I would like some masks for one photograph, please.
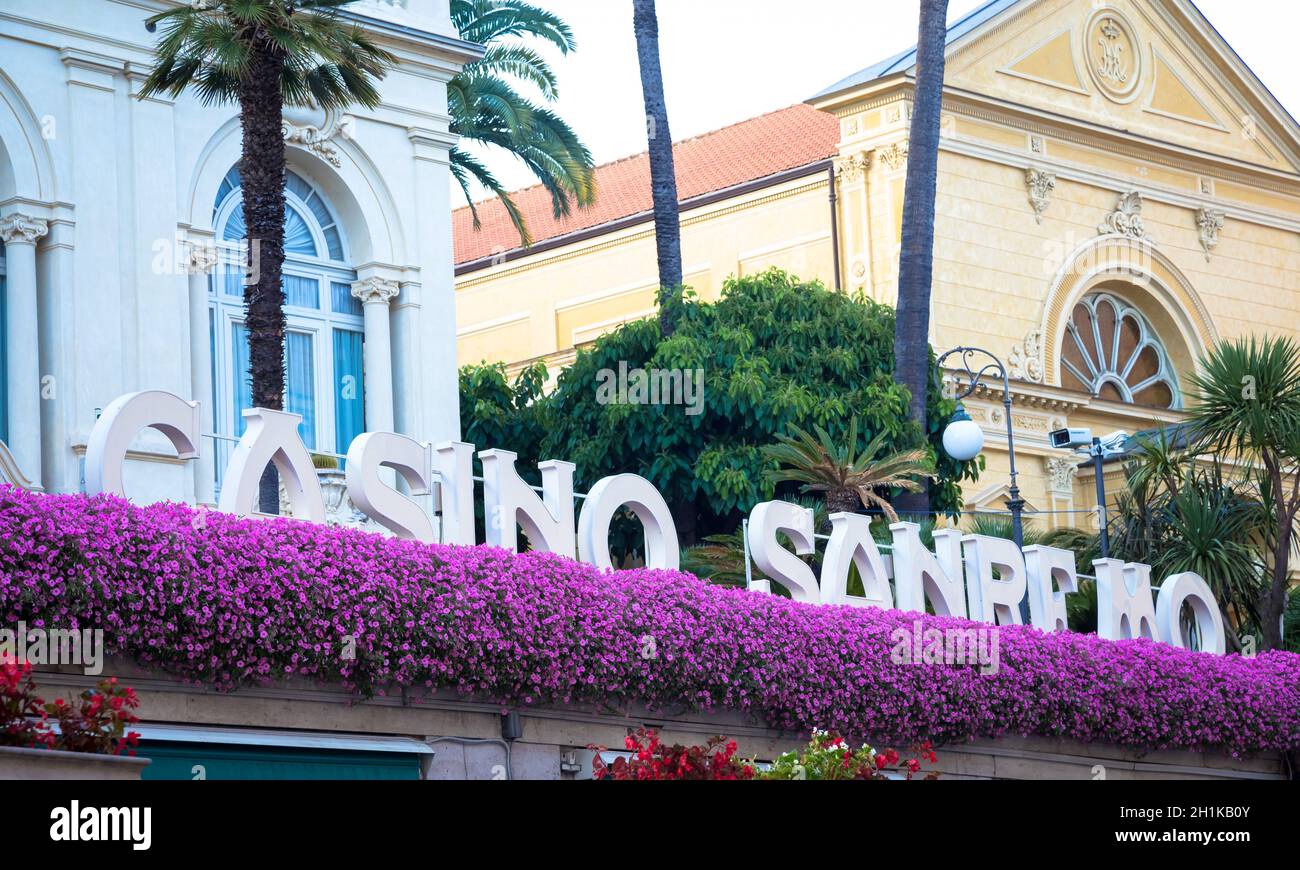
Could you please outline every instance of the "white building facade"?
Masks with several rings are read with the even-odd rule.
[[[125,475],[126,490],[134,500],[182,499],[210,505],[249,398],[242,292],[243,222],[238,170],[241,136],[235,105],[204,106],[194,97],[137,99],[151,63],[155,36],[144,28],[147,17],[177,4],[171,0],[0,0],[0,351],[0,479],[49,492],[78,492],[82,487],[82,459],[99,410],[123,393],[163,389],[201,402],[205,435],[198,462],[180,462],[164,438],[149,430],[133,445]],[[446,0],[359,0],[344,10],[400,61],[380,85],[381,104],[336,115],[288,110],[285,124],[288,158],[285,287],[288,313],[286,409],[303,415],[302,436],[319,453],[345,453],[352,438],[366,430],[396,431],[432,443],[459,438],[448,154],[454,142],[446,107],[446,83],[482,49],[457,37]]]

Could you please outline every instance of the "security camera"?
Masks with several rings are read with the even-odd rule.
[[[1090,446],[1092,442],[1091,430],[1087,428],[1068,428],[1052,431],[1049,436],[1051,447],[1061,449],[1070,449]]]
[[[1127,447],[1129,436],[1127,432],[1121,430],[1110,433],[1100,439],[1100,444],[1103,455],[1107,457],[1124,453]]]

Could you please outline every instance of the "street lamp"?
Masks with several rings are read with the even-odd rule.
[[[978,425],[972,421],[959,402],[970,395],[980,386],[981,380],[986,374],[1002,378],[1003,402],[1006,420],[1010,483],[1007,503],[1011,513],[1013,541],[1018,548],[1023,547],[1023,533],[1022,514],[1025,501],[1020,497],[1015,460],[1012,415],[1012,400],[1006,368],[996,356],[985,350],[973,347],[959,347],[942,354],[936,363],[942,370],[945,360],[959,353],[969,383],[954,397],[959,401],[958,409],[945,429],[943,439],[945,451],[959,462],[973,459],[983,446],[983,435]],[[971,364],[981,360],[981,355],[989,360],[979,365]]]

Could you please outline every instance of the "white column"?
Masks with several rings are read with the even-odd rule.
[[[394,430],[394,403],[389,308],[390,301],[399,293],[399,287],[396,281],[373,276],[354,282],[351,286],[351,294],[362,302],[364,322],[364,372],[366,431],[387,432]]]
[[[190,400],[200,402],[202,433],[199,446],[199,455],[194,464],[196,504],[215,505],[214,480],[217,442],[202,436],[215,431],[214,422],[208,295],[209,274],[218,262],[218,252],[214,244],[191,240],[187,245],[188,303],[189,318]]]
[[[435,442],[460,439],[459,387],[457,361],[456,307],[450,209],[428,208],[421,204],[450,202],[449,152],[458,138],[444,130],[413,129],[408,132],[414,151],[414,186],[412,191],[417,234],[416,253],[420,270],[419,281],[418,309],[401,312],[413,321],[412,345],[416,358],[399,362],[414,368],[419,388],[419,395],[402,396],[402,400],[414,404],[412,418],[419,421],[418,431],[409,433],[418,438]]]
[[[0,220],[0,238],[6,246],[7,355],[9,448],[23,475],[39,487],[42,483],[40,402],[42,390],[39,362],[37,281],[35,252],[37,241],[49,232],[46,221],[19,214],[12,214]]]

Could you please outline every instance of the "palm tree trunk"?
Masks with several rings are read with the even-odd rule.
[[[908,149],[908,164],[905,186],[894,349],[896,378],[910,391],[909,417],[918,424],[923,437],[928,435],[926,410],[929,384],[930,349],[929,338],[937,170],[945,61],[947,0],[922,0],[919,20],[916,81]],[[920,492],[903,494],[896,505],[901,512],[920,514],[929,513],[928,482]]]
[[[284,54],[258,39],[252,52],[250,74],[239,88],[240,118],[243,137],[240,167],[244,214],[248,233],[250,278],[244,289],[249,350],[252,401],[254,406],[281,411],[285,386],[284,343],[285,333],[284,294],[282,284],[286,165],[282,123],[283,98],[281,82]],[[278,479],[273,465],[268,465],[259,484],[259,505],[263,513],[279,513]]]
[[[659,53],[657,17],[654,0],[633,0],[635,31],[646,118],[660,290],[658,299],[661,334],[666,337],[673,333],[680,304],[683,280],[680,245],[680,223],[671,136],[665,103]]]
[[[856,513],[862,506],[861,500],[856,490],[852,489],[838,489],[825,492],[824,501],[828,515],[839,512]]]

